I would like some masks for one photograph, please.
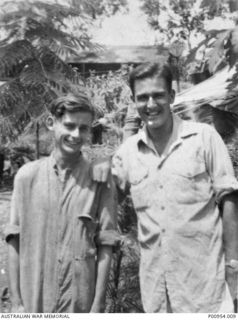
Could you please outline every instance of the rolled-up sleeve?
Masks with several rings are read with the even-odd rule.
[[[211,128],[210,131],[205,133],[206,135],[209,134],[209,139],[204,139],[204,142],[206,150],[206,158],[207,168],[212,180],[213,186],[214,191],[217,203],[220,203],[223,197],[228,194],[238,190],[238,182],[235,176],[233,166],[227,148],[224,143],[222,139],[215,129]],[[209,143],[205,142],[209,140]]]
[[[17,174],[14,181],[14,185],[12,197],[11,202],[11,206],[9,223],[5,226],[4,233],[5,239],[8,243],[9,239],[14,236],[19,235],[20,231],[20,215],[19,211],[21,206],[22,201],[22,196],[23,188],[20,175]]]
[[[121,238],[117,230],[117,198],[115,185],[113,181],[111,175],[108,182],[101,185],[99,204],[98,213],[99,227],[96,236],[96,244],[99,245],[117,246],[120,242]]]

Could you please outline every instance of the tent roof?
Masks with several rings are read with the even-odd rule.
[[[213,107],[218,108],[222,110],[227,111],[238,113],[238,90],[237,67],[235,66],[232,68],[226,67],[218,72],[214,75],[206,80],[178,94],[173,105],[173,112],[180,113],[194,109],[195,109],[203,105],[208,104]]]
[[[70,63],[99,63],[101,64],[118,63],[122,64],[127,63],[140,63],[148,61],[166,61],[168,57],[168,49],[160,45],[161,46],[108,46],[104,47],[100,50],[96,51],[84,51],[76,57],[70,57],[67,62]]]

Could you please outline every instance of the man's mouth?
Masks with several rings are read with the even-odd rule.
[[[146,115],[149,119],[152,118],[156,117],[160,115],[162,111],[161,110],[157,110],[157,111],[150,112],[146,112]]]
[[[77,147],[81,146],[81,143],[78,141],[71,141],[64,139],[66,140],[64,140],[67,145],[74,148]]]

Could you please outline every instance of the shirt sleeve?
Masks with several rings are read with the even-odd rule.
[[[238,190],[238,182],[236,178],[234,173],[234,169],[226,146],[222,139],[218,133],[215,129],[211,128],[210,131],[210,135],[208,132],[204,132],[205,136],[204,137],[204,142],[206,153],[206,162],[208,171],[211,177],[216,198],[217,203],[219,203],[225,195],[233,192]]]
[[[8,243],[9,239],[14,236],[19,235],[20,231],[20,214],[19,209],[22,202],[22,195],[23,191],[22,178],[21,180],[19,173],[15,176],[13,192],[11,200],[11,202],[10,217],[9,222],[6,226],[4,231],[5,239]]]
[[[121,239],[119,234],[117,230],[117,198],[115,185],[113,181],[111,175],[108,182],[101,185],[99,205],[98,212],[99,227],[96,236],[96,245],[102,245],[115,246],[119,244]]]

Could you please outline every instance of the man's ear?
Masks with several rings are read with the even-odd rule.
[[[53,131],[55,122],[55,118],[51,115],[49,115],[46,120],[46,125],[48,129],[48,130]]]
[[[172,104],[174,102],[175,96],[175,90],[171,89],[170,96],[170,103]]]

